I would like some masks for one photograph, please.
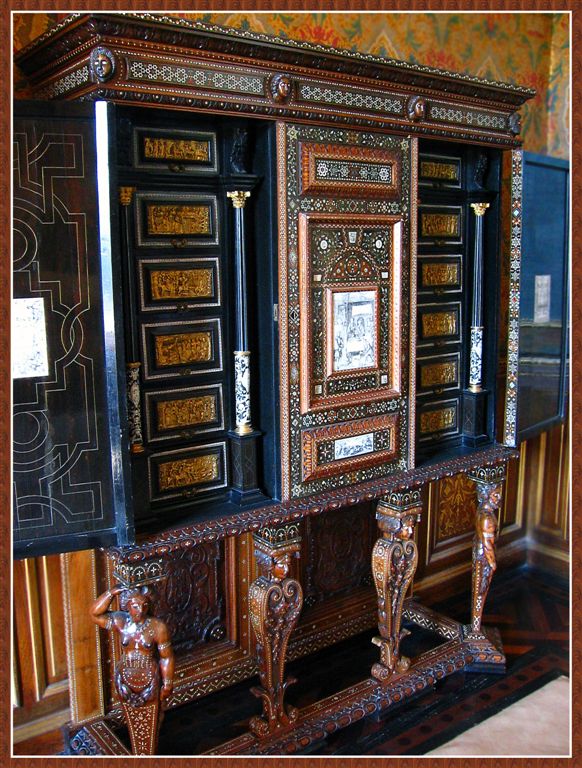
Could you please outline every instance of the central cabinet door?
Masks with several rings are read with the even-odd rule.
[[[367,132],[279,123],[277,137],[278,156],[280,313],[282,497],[286,499],[334,489],[413,467],[413,432],[415,316],[415,236],[416,142],[412,139]]]

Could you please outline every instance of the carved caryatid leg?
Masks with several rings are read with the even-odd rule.
[[[164,622],[150,615],[152,596],[151,584],[162,579],[162,560],[134,564],[120,564],[114,574],[119,582],[116,586],[99,596],[92,606],[91,611],[92,618],[100,627],[119,633],[121,640],[121,657],[116,665],[114,679],[116,689],[120,699],[134,755],[156,755],[159,730],[162,717],[162,707],[169,698],[173,690],[174,656],[168,628]],[[119,596],[119,610],[110,610],[114,596]]]
[[[375,544],[372,555],[372,573],[378,597],[378,624],[380,636],[373,639],[374,643],[380,647],[381,653],[380,662],[373,665],[371,675],[382,682],[387,682],[396,674],[404,673],[410,665],[410,660],[400,654],[400,641],[404,634],[401,628],[402,612],[404,599],[415,574],[418,558],[417,548],[413,538],[415,525],[420,520],[421,508],[419,491],[392,493],[389,498],[378,503],[376,516],[382,536]]]
[[[477,501],[476,529],[473,544],[471,630],[472,634],[482,636],[481,626],[485,602],[496,566],[495,544],[498,522],[496,513],[502,500],[503,483],[505,479],[505,465],[477,468],[468,472],[468,477],[476,483]]]
[[[299,583],[288,576],[291,556],[299,556],[300,541],[297,524],[288,524],[273,528],[264,528],[254,535],[255,553],[260,575],[251,585],[249,591],[249,608],[252,625],[255,632],[257,645],[257,656],[261,686],[253,688],[252,692],[263,700],[263,715],[252,718],[249,727],[256,737],[263,738],[293,723],[297,717],[297,710],[284,704],[284,695],[287,688],[295,680],[284,675],[286,651],[290,636],[298,620],[303,601],[302,589]]]

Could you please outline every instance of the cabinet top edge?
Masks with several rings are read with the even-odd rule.
[[[499,81],[491,81],[468,74],[438,69],[425,65],[312,43],[177,18],[155,13],[105,13],[74,13],[50,29],[16,54],[15,61],[26,75],[32,75],[52,61],[77,47],[81,41],[98,43],[102,37],[114,36],[151,43],[156,42],[170,46],[221,53],[285,65],[302,66],[323,71],[330,71],[420,88],[508,104],[517,108],[536,94],[534,89]]]

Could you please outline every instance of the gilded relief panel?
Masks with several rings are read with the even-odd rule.
[[[418,417],[418,433],[420,441],[429,440],[435,437],[440,437],[446,435],[452,435],[458,433],[459,429],[459,402],[457,398],[430,404],[419,408]]]
[[[418,331],[418,337],[419,345],[438,343],[437,344],[455,343],[459,341],[461,336],[461,306],[460,302],[443,304],[424,304],[419,306],[418,311],[419,316]]]
[[[419,394],[430,392],[437,392],[443,389],[459,387],[459,367],[460,355],[458,352],[451,355],[417,359],[417,390]]]
[[[463,223],[462,208],[458,206],[442,206],[424,205],[419,207],[419,243],[454,244],[461,244],[463,239]]]
[[[186,308],[198,308],[219,307],[221,303],[220,276],[220,266],[218,257],[206,257],[208,258],[172,259],[140,259],[138,263],[141,312],[170,311]]]
[[[135,127],[133,131],[133,161],[134,167],[141,169],[199,174],[217,173],[216,134],[211,132],[191,131],[179,129],[170,129],[150,127]]]
[[[224,429],[223,397],[222,384],[212,384],[205,386],[158,390],[145,392],[146,428],[147,440],[154,443],[166,440],[179,439],[190,439],[195,436]]]
[[[155,362],[157,367],[175,366],[193,363],[201,363],[208,362],[212,355],[212,335],[208,330],[194,333],[185,333],[155,336]]]
[[[224,441],[205,445],[195,449],[171,451],[153,454],[149,457],[148,464],[150,495],[151,502],[176,498],[187,498],[209,490],[215,490],[226,486],[226,454]]]
[[[419,157],[419,184],[439,187],[460,188],[461,184],[461,159],[458,158],[427,154],[421,154]]]
[[[142,344],[144,352],[144,377],[145,381],[184,375],[207,372],[218,372],[222,370],[222,341],[221,322],[217,317],[206,320],[196,320],[179,322],[168,325],[164,323],[142,323],[141,328]]]
[[[418,278],[418,287],[420,293],[442,294],[456,292],[460,291],[462,286],[462,258],[460,255],[447,257],[424,256],[418,258],[419,271]]]
[[[179,248],[214,245],[218,244],[218,208],[216,196],[173,191],[156,192],[152,191],[138,191],[135,195],[135,209],[136,243],[138,247],[168,247]]]

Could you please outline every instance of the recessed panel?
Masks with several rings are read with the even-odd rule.
[[[144,351],[144,376],[146,380],[193,374],[216,372],[222,370],[221,331],[220,322],[217,318],[175,323],[170,325],[154,323],[142,325],[142,343]]]
[[[224,429],[223,396],[221,384],[215,384],[207,386],[189,387],[145,392],[147,441],[153,443],[171,440],[189,440],[199,435]]]
[[[421,405],[418,409],[417,414],[417,434],[420,442],[438,439],[458,434],[460,425],[459,400],[456,398],[430,403],[425,406]]]
[[[417,278],[419,294],[433,294],[437,295],[460,292],[462,288],[462,255],[453,255],[451,256],[419,256]]]
[[[417,393],[421,395],[430,393],[434,394],[438,394],[449,389],[457,389],[460,385],[459,379],[460,371],[460,353],[457,352],[452,354],[417,358],[417,375],[416,379],[417,389]]]
[[[463,240],[463,218],[461,206],[420,205],[419,209],[418,222],[418,239],[419,245],[427,244],[444,245],[454,244],[459,245]]]
[[[137,192],[135,196],[136,214],[136,244],[141,247],[169,247],[179,248],[214,245],[218,244],[218,222],[217,201],[215,196],[172,191],[156,192]]]
[[[142,311],[174,311],[179,309],[217,307],[221,304],[219,258],[193,258],[180,260],[176,259],[143,259],[139,261],[140,302]]]
[[[461,335],[461,305],[459,301],[445,304],[426,304],[418,306],[418,322],[417,329],[419,346],[430,344],[442,345],[459,342]]]
[[[431,154],[425,154],[421,153],[419,156],[419,165],[418,176],[419,184],[423,186],[433,186],[439,188],[445,187],[452,188],[461,188],[461,158]]]
[[[180,498],[188,498],[204,492],[225,487],[227,483],[226,466],[226,447],[224,441],[198,447],[194,449],[170,451],[152,454],[148,461],[150,496],[150,502]]]

